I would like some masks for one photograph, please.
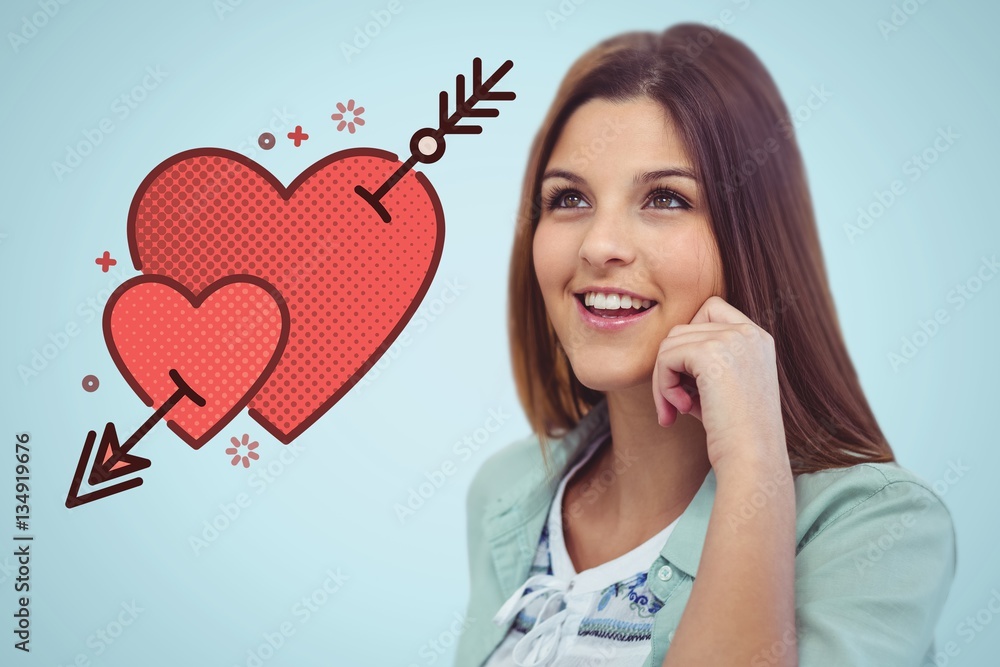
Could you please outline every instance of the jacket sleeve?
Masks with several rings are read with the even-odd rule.
[[[935,627],[954,577],[956,565],[956,539],[950,512],[937,495],[921,483],[910,480],[890,480],[880,487],[855,490],[799,549],[796,558],[796,623],[800,667],[848,666],[855,667],[919,667],[933,644]],[[759,665],[769,664],[766,655]]]

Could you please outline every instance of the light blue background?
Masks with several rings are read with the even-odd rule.
[[[0,542],[13,536],[13,435],[26,430],[32,436],[32,653],[12,650],[13,559],[0,557],[1,664],[69,665],[81,654],[94,665],[240,665],[285,621],[295,632],[264,665],[450,665],[454,649],[450,628],[468,596],[464,499],[470,478],[489,454],[530,432],[513,391],[505,324],[507,275],[515,209],[529,145],[569,64],[599,40],[625,30],[660,30],[679,20],[720,21],[761,56],[793,111],[808,102],[813,87],[825,87],[831,97],[817,109],[802,108],[798,128],[840,322],[869,399],[901,463],[943,489],[959,535],[958,575],[938,627],[939,648],[954,640],[959,652],[940,664],[990,665],[1000,650],[1000,619],[969,635],[958,625],[984,608],[999,585],[996,507],[1000,494],[996,429],[1000,280],[991,280],[961,310],[949,294],[997,252],[998,56],[994,31],[1000,11],[994,2],[928,0],[896,31],[884,36],[877,25],[894,11],[889,0],[806,3],[772,0],[689,2],[564,2],[565,20],[550,24],[559,2],[401,2],[402,10],[349,62],[340,49],[388,2],[319,3],[245,0],[224,13],[210,0],[154,3],[75,1],[65,5],[16,50],[7,35],[0,47],[4,170],[0,249],[4,296],[0,479]],[[515,65],[499,86],[517,93],[477,135],[451,137],[443,160],[421,168],[440,194],[448,224],[442,260],[420,315],[407,327],[412,339],[295,442],[301,451],[260,493],[250,477],[270,464],[274,470],[283,447],[243,413],[197,453],[159,425],[135,450],[154,461],[140,488],[70,511],[63,504],[85,433],[111,420],[128,433],[150,413],[119,376],[85,304],[132,274],[124,225],[131,198],[146,172],[167,157],[192,147],[215,146],[248,152],[286,183],[322,155],[351,146],[372,146],[405,155],[413,131],[436,122],[437,98],[478,55],[489,73],[508,57]],[[401,524],[393,506],[448,460],[457,470],[414,515]],[[898,178],[906,190],[860,238],[849,239],[844,227]],[[59,180],[51,167],[107,117],[115,126],[79,167]],[[81,329],[39,375],[23,382],[17,369],[70,323]],[[252,503],[198,555],[188,542],[242,492]],[[908,363],[894,370],[887,359],[941,308],[949,318]],[[949,126],[960,138],[916,181],[905,165]],[[246,433],[260,441],[262,457],[250,470],[232,467],[223,451],[230,436]],[[490,409],[511,415],[478,451],[463,460],[452,446],[486,425]],[[19,33],[41,8],[35,1],[15,0],[0,9],[1,33]],[[349,579],[304,622],[294,605],[321,587],[329,569]],[[124,119],[111,106],[142,82],[147,66],[167,75]],[[337,131],[329,115],[350,97],[365,107],[366,125],[353,135]],[[99,656],[95,638],[133,600],[143,611]],[[438,316],[426,310],[452,280],[466,287]],[[252,144],[273,122],[279,146],[266,154]],[[103,274],[93,261],[108,249],[123,272]],[[283,135],[298,123],[312,138],[296,150]],[[96,393],[83,392],[80,379],[93,372],[102,382]],[[944,481],[953,464],[969,468],[952,483]],[[293,116],[284,127],[273,109]]]

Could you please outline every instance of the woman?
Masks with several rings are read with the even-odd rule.
[[[483,464],[468,493],[468,524],[471,595],[456,665],[496,667],[519,665],[693,666],[698,665],[909,666],[934,653],[933,630],[955,573],[955,537],[949,511],[927,482],[897,464],[863,393],[843,340],[828,285],[804,169],[786,109],[768,72],[745,44],[705,26],[683,23],[660,33],[632,32],[604,41],[579,59],[566,76],[531,148],[511,265],[509,308],[514,371],[520,399],[536,434],[501,449]]]

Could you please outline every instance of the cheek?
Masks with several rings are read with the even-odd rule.
[[[716,285],[720,280],[720,262],[714,240],[702,230],[693,229],[680,236],[671,238],[668,242],[651,242],[646,246],[652,250],[648,264],[656,280],[668,300],[681,301],[702,301],[712,294]]]
[[[567,280],[572,271],[573,246],[571,239],[563,238],[553,230],[552,226],[540,223],[536,229],[532,244],[534,268],[543,295],[550,291],[559,289],[561,284]]]

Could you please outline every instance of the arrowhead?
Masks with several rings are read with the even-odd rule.
[[[119,444],[117,434],[113,423],[108,423],[102,436],[88,481],[92,485],[149,467],[151,462],[147,459],[123,452]],[[84,475],[97,435],[95,431],[89,431],[81,455],[65,504],[68,509],[142,485],[143,479],[136,477],[117,484],[81,494],[80,491]]]
[[[147,468],[152,464],[150,460],[126,452],[121,448],[114,424],[109,422],[106,427],[99,444],[96,457],[88,479],[89,484],[93,486],[106,481]],[[92,442],[94,438],[88,434],[88,442]]]

